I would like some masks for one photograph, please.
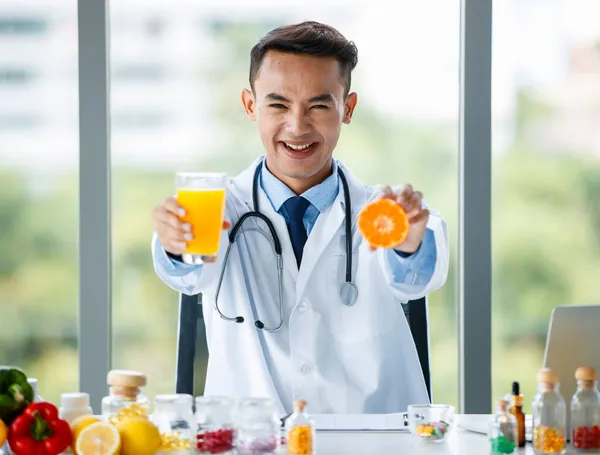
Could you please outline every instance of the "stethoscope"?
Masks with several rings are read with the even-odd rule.
[[[229,317],[223,314],[218,305],[218,299],[228,259],[238,233],[241,229],[245,221],[253,217],[258,218],[265,223],[272,238],[272,242],[264,231],[258,227],[246,228],[247,231],[255,231],[261,233],[273,246],[277,258],[280,323],[274,328],[269,328],[261,321],[257,319],[254,324],[258,329],[262,329],[268,332],[275,332],[281,329],[284,323],[283,304],[283,264],[281,244],[272,221],[259,211],[258,189],[262,162],[256,168],[253,178],[252,197],[254,210],[243,214],[231,229],[228,236],[229,240],[219,278],[215,298],[214,307],[222,319],[232,322],[243,323],[245,318],[241,316]],[[346,275],[345,280],[340,289],[340,297],[343,304],[350,307],[356,303],[358,295],[358,289],[352,281],[352,232],[351,203],[348,184],[344,173],[338,165],[338,174],[341,181],[344,193],[345,211],[346,257]]]

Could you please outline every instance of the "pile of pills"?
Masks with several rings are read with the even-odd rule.
[[[559,453],[565,449],[565,440],[560,431],[554,428],[540,425],[534,429],[534,447],[536,451],[543,453]]]
[[[298,426],[291,429],[288,436],[288,453],[296,455],[312,455],[312,431],[311,426],[307,425],[305,426]]]
[[[416,429],[416,434],[422,438],[430,440],[440,440],[444,439],[449,427],[449,423],[442,421],[436,422],[418,425]]]
[[[233,449],[234,433],[233,429],[223,429],[215,431],[207,431],[197,434],[197,448],[199,452],[215,454],[231,451]]]
[[[275,436],[272,436],[267,438],[254,438],[249,442],[241,444],[238,443],[236,447],[238,453],[242,455],[260,455],[274,453],[277,449],[277,440]]]
[[[161,434],[161,451],[187,450],[192,447],[191,441],[183,437],[183,436],[180,432],[174,431],[175,432]]]
[[[572,433],[572,443],[574,448],[587,450],[594,449],[600,449],[600,427],[594,425],[593,427],[583,426],[573,430]]]
[[[511,440],[506,438],[503,436],[499,436],[496,438],[491,440],[491,447],[492,453],[497,454],[510,454],[514,452],[516,446]]]
[[[121,421],[126,419],[130,417],[147,417],[147,408],[143,406],[137,404],[133,404],[132,406],[126,407],[121,408],[113,415],[109,418],[110,423],[115,425]]]

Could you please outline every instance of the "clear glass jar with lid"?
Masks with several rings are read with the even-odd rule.
[[[234,446],[234,439],[235,435],[233,417],[233,412],[235,403],[233,399],[225,396],[203,396],[195,398],[195,413],[197,428],[196,443],[196,447],[199,453],[224,454],[232,453]]]
[[[306,401],[302,400],[294,400],[294,413],[286,420],[285,424],[287,436],[287,453],[297,455],[311,455],[315,453],[316,427],[313,420],[306,411]]]
[[[496,413],[491,419],[488,436],[491,444],[491,453],[496,454],[510,454],[514,452],[518,444],[518,425],[516,417],[508,412],[508,406],[509,402],[506,400],[498,400],[496,404]]]
[[[577,382],[577,390],[573,396],[571,402],[571,441],[575,452],[580,453],[598,452],[600,448],[600,395],[597,385],[597,374],[594,368],[587,366],[577,368],[575,375]]]
[[[539,455],[546,454],[563,454],[565,450],[566,422],[566,407],[565,402],[559,391],[559,381],[557,376],[551,369],[545,368],[539,371],[537,375],[537,380],[538,384],[537,391],[532,403],[533,437],[534,452]]]
[[[141,388],[147,384],[146,376],[142,373],[130,370],[111,370],[107,376],[107,382],[109,386],[109,395],[103,398],[101,405],[101,409],[103,418],[114,423],[124,416],[137,415],[148,416],[150,404],[148,399],[142,392]]]
[[[277,453],[280,447],[281,433],[281,421],[277,414],[277,409],[274,400],[267,398],[244,398],[239,401],[235,415],[236,439],[235,445],[238,454],[243,455],[268,454]]]
[[[196,423],[193,411],[193,396],[186,394],[173,394],[169,395],[157,395],[154,400],[154,411],[151,418],[152,422],[157,426],[161,435],[162,443],[162,449],[171,453],[190,453],[195,448],[196,434]]]

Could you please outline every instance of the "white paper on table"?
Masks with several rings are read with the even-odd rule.
[[[407,418],[406,413],[393,413],[391,414],[318,414],[312,415],[318,431],[408,431]]]

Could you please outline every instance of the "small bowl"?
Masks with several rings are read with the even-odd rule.
[[[421,439],[428,442],[443,442],[447,437],[451,429],[453,428],[454,416],[455,411],[453,406],[441,404],[425,404],[421,405],[409,405],[407,410],[409,427],[411,433],[418,436]]]

